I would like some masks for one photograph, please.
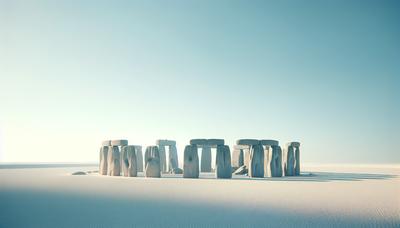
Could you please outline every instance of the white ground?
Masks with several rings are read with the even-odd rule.
[[[202,174],[200,179],[184,179],[179,175],[164,175],[161,179],[113,177],[92,174],[84,176],[71,176],[70,172],[96,170],[98,167],[21,168],[0,166],[0,227],[114,227],[255,227],[278,226],[317,226],[322,227],[331,226],[342,227],[367,226],[400,227],[400,166],[321,166],[304,166],[302,177],[254,179],[237,175],[232,180],[214,179],[213,174]]]

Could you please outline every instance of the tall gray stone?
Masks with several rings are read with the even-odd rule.
[[[160,178],[161,176],[161,172],[160,157],[159,150],[158,146],[149,146],[146,148],[145,155],[145,177],[149,177]]]
[[[122,167],[123,175],[127,177],[136,177],[137,175],[137,158],[136,153],[135,146],[123,146],[121,150],[121,157],[122,159],[121,163]]]
[[[294,147],[295,151],[294,149],[295,157],[295,175],[298,176],[300,175],[300,151],[299,147]]]
[[[272,150],[270,146],[268,145],[266,145],[264,151],[264,176],[267,177],[271,177],[270,166],[270,162],[272,159]]]
[[[250,177],[264,177],[264,149],[261,144],[256,144],[258,145],[252,145],[251,148],[250,155],[249,174]]]
[[[118,146],[110,146],[108,150],[107,158],[108,162],[107,167],[108,169],[107,174],[111,176],[120,176],[121,171],[121,167],[120,152]]]
[[[250,164],[250,147],[243,149],[244,157],[244,165],[247,167],[251,167],[249,166]]]
[[[285,176],[294,176],[295,174],[295,160],[294,151],[294,147],[290,145],[288,145],[285,150],[285,167],[284,165]]]
[[[207,145],[203,145],[202,147],[201,162],[201,172],[211,172],[212,170],[212,164],[211,166],[212,161],[211,150],[211,146]]]
[[[107,157],[109,146],[102,146],[100,149],[100,157],[99,170],[99,174],[102,175],[107,175],[107,171],[108,163]]]
[[[139,172],[143,172],[144,168],[143,170],[143,161],[142,146],[138,145],[135,145],[136,156],[137,160],[137,171]]]
[[[169,151],[168,156],[169,160],[168,165],[168,170],[171,171],[176,170],[178,167],[178,156],[177,151],[176,144],[172,145],[169,145]]]
[[[232,153],[232,165],[234,168],[238,168],[244,165],[244,149],[239,148],[236,146],[234,146],[234,149]]]
[[[184,154],[184,162],[183,177],[186,178],[198,178],[199,176],[199,162],[197,146],[195,145],[188,145],[185,147]]]
[[[217,146],[216,159],[216,168],[215,166],[216,172],[216,177],[219,178],[232,178],[232,174],[231,157],[229,146],[223,145],[219,145]]]
[[[167,167],[166,154],[165,145],[162,144],[162,145],[157,146],[159,147],[160,163],[160,167],[162,172],[167,172]]]
[[[268,159],[264,159],[265,163],[266,161],[267,163],[263,165],[266,167],[265,172],[265,176],[272,177],[282,177],[283,173],[282,166],[282,151],[280,146],[273,145],[275,146],[267,147],[269,148],[268,151],[270,153],[267,153]]]

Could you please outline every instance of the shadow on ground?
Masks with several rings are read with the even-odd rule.
[[[360,227],[394,227],[398,225],[398,221],[389,220],[389,221],[364,218],[356,218],[332,215],[302,214],[272,207],[267,205],[263,208],[229,207],[222,205],[216,205],[209,202],[181,202],[168,199],[162,200],[141,199],[141,197],[101,196],[63,192],[39,191],[15,189],[0,190],[0,201],[2,205],[0,209],[0,227],[38,227],[42,228],[53,227],[63,228],[68,227],[94,227],[98,228],[107,227],[226,227],[325,227]]]
[[[288,181],[309,182],[318,182],[341,181],[352,181],[375,180],[379,180],[395,178],[397,177],[397,175],[387,174],[382,174],[360,173],[352,173],[330,172],[304,172],[299,176],[290,176],[278,177],[270,178],[272,177],[258,178],[251,178],[245,175],[233,175],[232,181],[233,180],[260,181]],[[213,173],[203,173],[200,175],[200,179],[217,179]],[[182,178],[182,176],[164,175],[163,178]]]

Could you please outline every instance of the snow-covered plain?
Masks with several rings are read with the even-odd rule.
[[[95,173],[79,176],[70,174],[75,171],[84,171],[97,170],[97,166],[65,166],[61,165],[25,166],[21,165],[11,166],[0,165],[0,227],[41,227],[191,227],[257,227],[278,226],[301,227],[317,226],[322,227],[352,227],[359,226],[400,227],[400,165],[306,165],[302,167],[302,175],[297,177],[268,178],[252,179],[245,176],[235,176],[231,179],[215,179],[213,173],[202,173],[199,179],[183,179],[181,175],[164,174],[162,178],[144,178],[142,174],[135,178],[101,176]]]

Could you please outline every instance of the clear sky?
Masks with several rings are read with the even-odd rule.
[[[283,144],[292,140],[302,142],[302,162],[351,163],[400,163],[400,117],[400,1],[340,1],[234,1],[58,1],[0,1],[0,162],[77,162],[98,161],[98,150],[102,140],[110,138],[128,138],[131,144],[149,145],[159,138],[177,139],[179,154],[192,137],[224,138],[231,147],[237,138],[277,139]]]

